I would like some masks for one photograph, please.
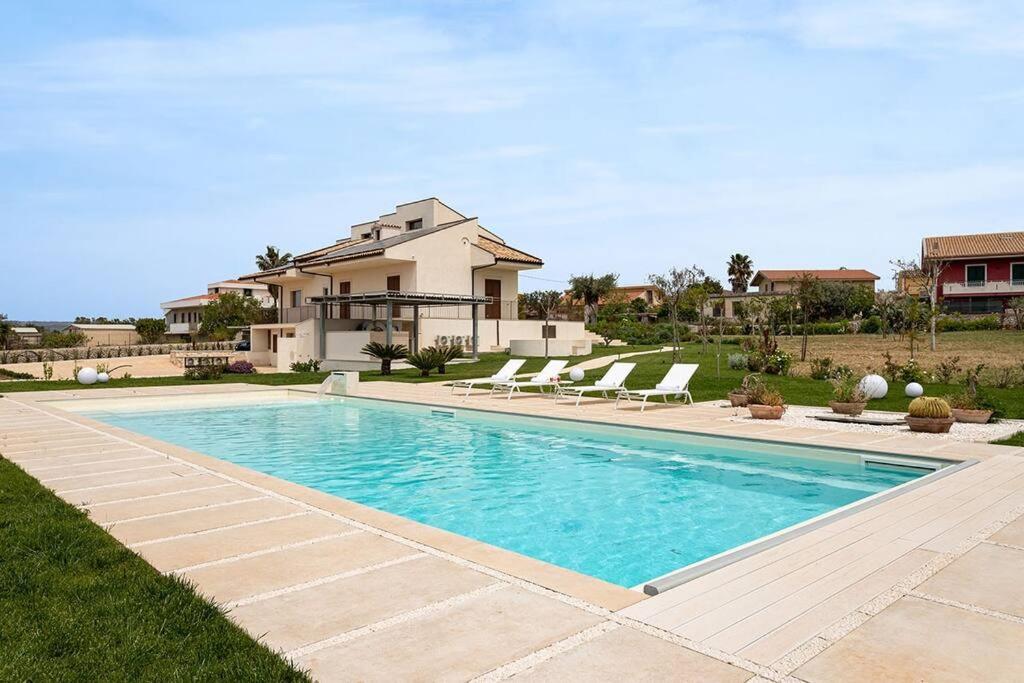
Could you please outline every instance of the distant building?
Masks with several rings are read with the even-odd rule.
[[[42,341],[42,334],[37,328],[29,326],[17,326],[12,328],[13,333],[19,346],[26,347],[32,347],[40,345]]]
[[[223,294],[231,292],[247,297],[256,297],[264,308],[273,308],[274,302],[267,285],[236,280],[224,280],[208,284],[206,293],[165,302],[160,304],[164,314],[167,330],[167,336],[185,338],[198,331],[202,318],[203,307]]]
[[[1011,298],[1024,296],[1024,232],[1005,232],[931,237],[922,239],[921,261],[927,270],[930,265],[939,264],[941,269],[938,294],[944,311],[968,314],[1001,313]]]
[[[663,293],[661,289],[651,284],[640,284],[636,285],[625,285],[619,286],[612,290],[608,298],[614,298],[622,295],[628,301],[632,301],[636,299],[641,299],[646,302],[648,309],[654,308],[661,305],[664,299]]]
[[[726,292],[710,297],[708,304],[711,313],[714,317],[737,318],[742,316],[744,303],[753,297],[780,296],[793,292],[798,280],[807,274],[823,282],[835,282],[867,287],[874,291],[876,283],[881,277],[871,272],[863,269],[838,268],[840,269],[807,269],[759,270],[751,280],[751,285],[758,288],[754,292]]]
[[[80,332],[86,336],[85,346],[108,346],[137,344],[141,340],[133,324],[96,324],[74,323],[63,329],[64,332]]]

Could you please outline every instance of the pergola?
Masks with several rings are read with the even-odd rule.
[[[305,298],[307,303],[319,306],[320,318],[324,321],[328,316],[328,306],[342,304],[375,306],[384,304],[386,311],[386,343],[391,345],[393,330],[393,305],[411,306],[413,310],[413,318],[411,351],[416,352],[419,347],[419,306],[440,307],[449,307],[470,306],[472,323],[472,359],[478,359],[478,306],[492,303],[493,298],[488,296],[395,291],[373,292],[324,295]],[[326,348],[326,323],[319,324],[320,349]]]

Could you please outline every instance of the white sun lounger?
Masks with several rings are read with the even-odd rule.
[[[542,370],[532,377],[523,381],[512,380],[504,382],[496,382],[492,385],[491,392],[492,396],[496,391],[508,390],[508,400],[516,392],[521,392],[521,387],[538,387],[542,393],[545,387],[558,387],[561,383],[554,378],[562,372],[569,362],[565,360],[550,360]]]
[[[479,378],[456,380],[451,383],[452,391],[453,395],[456,388],[466,388],[466,395],[467,397],[474,386],[480,384],[491,384],[510,381],[525,363],[526,359],[510,359],[498,372],[491,376],[486,378]]]
[[[625,380],[635,367],[636,363],[626,363],[618,362],[613,364],[601,379],[596,381],[593,385],[585,386],[557,386],[556,402],[562,396],[576,396],[576,405],[578,407],[583,394],[601,392],[604,397],[608,399],[608,392],[617,392],[622,388]]]
[[[699,364],[674,364],[654,389],[630,390],[623,388],[618,391],[616,399],[616,408],[618,408],[620,400],[624,397],[630,403],[634,397],[642,400],[640,413],[644,411],[648,398],[662,396],[666,404],[668,395],[682,395],[692,406],[693,400],[688,388],[688,384],[698,368]]]

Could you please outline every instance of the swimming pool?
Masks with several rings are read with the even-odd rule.
[[[83,411],[88,417],[242,465],[252,469],[628,587],[630,587],[927,474],[927,470],[867,466],[857,452],[614,427],[348,398],[319,401],[305,399],[241,405],[140,409],[128,401]]]

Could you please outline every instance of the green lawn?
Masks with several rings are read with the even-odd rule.
[[[15,465],[0,457],[0,652],[0,681],[204,680],[299,681],[310,680],[228,620],[218,608],[197,596],[184,581],[162,575],[119,543],[72,506],[66,504]]]
[[[1024,431],[1021,431],[1010,437],[1000,440],[992,442],[993,444],[1012,446],[1024,447]]]
[[[729,390],[739,386],[746,371],[728,369],[725,357],[736,349],[733,345],[723,346],[720,375],[716,371],[716,360],[712,346],[702,355],[699,344],[689,343],[683,347],[682,362],[697,362],[702,366],[691,382],[691,391],[695,401],[722,399]],[[416,369],[401,370],[384,377],[377,371],[361,372],[362,381],[436,382],[471,377],[483,377],[495,373],[508,359],[507,354],[486,353],[475,363],[462,363],[449,366],[446,375],[432,374],[424,379]],[[780,389],[788,403],[796,405],[826,406],[831,398],[832,387],[828,382],[799,376],[779,377],[765,376],[766,380]],[[672,362],[671,353],[656,353],[630,359],[638,365],[626,383],[631,387],[653,387],[663,376]],[[328,373],[281,373],[238,376],[226,375],[220,379],[202,383],[246,382],[264,385],[279,385],[319,383]],[[1024,419],[1024,392],[1017,388],[986,387],[985,392],[1000,404],[1007,418]],[[0,392],[56,389],[87,388],[72,382],[4,382],[0,383]],[[112,380],[109,384],[91,386],[124,387],[174,385],[196,383],[180,377],[134,378],[126,380]],[[888,397],[870,402],[870,409],[905,411],[910,400],[902,394],[902,386],[890,386]],[[590,356],[572,358],[573,363],[594,357],[659,348],[646,345],[642,347],[596,347]],[[940,396],[955,392],[959,387],[951,385],[925,384],[926,394]],[[522,373],[538,371],[546,361],[540,357],[527,360]],[[605,369],[588,371],[588,379],[598,379]]]

